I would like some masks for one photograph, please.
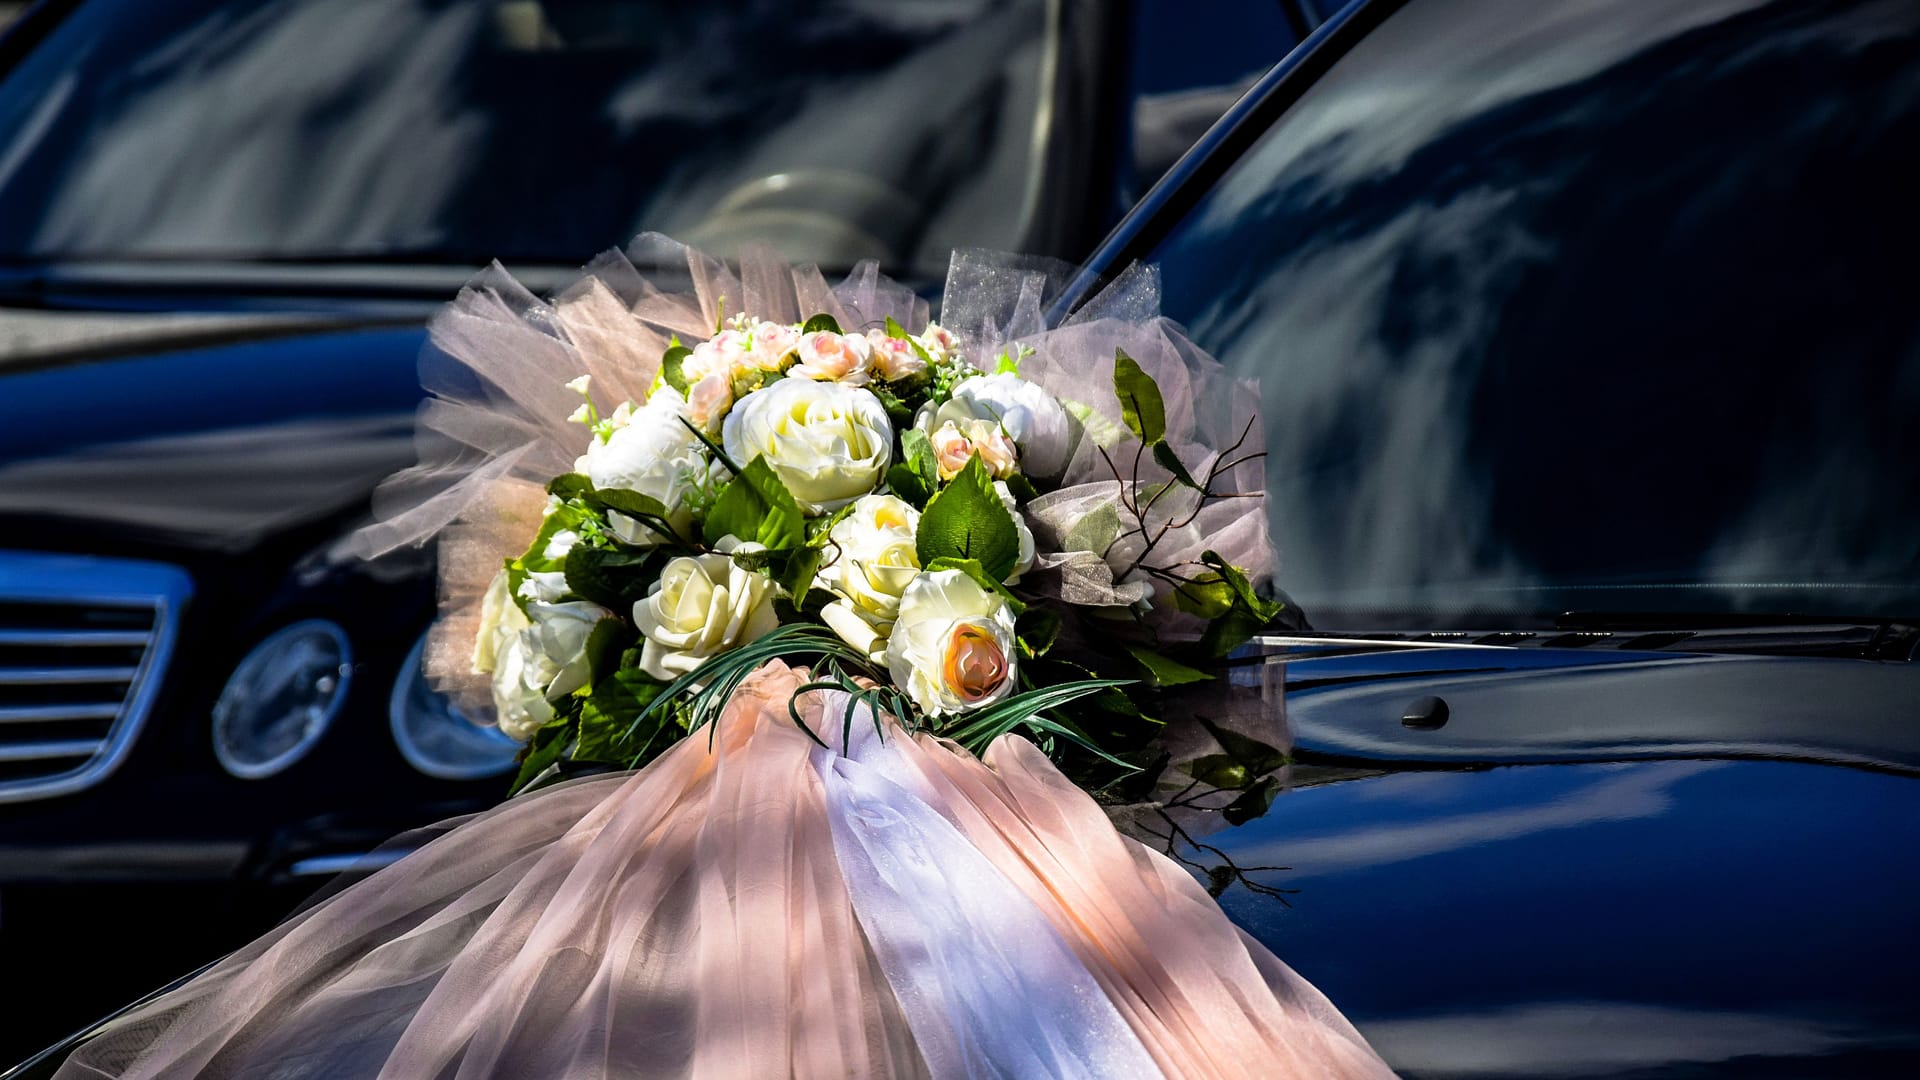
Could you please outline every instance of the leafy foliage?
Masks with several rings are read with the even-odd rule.
[[[939,486],[937,461],[928,436],[918,429],[908,428],[900,435],[901,453],[886,475],[886,481],[891,492],[917,508],[924,508]]]
[[[983,460],[975,454],[965,467],[927,503],[916,533],[916,548],[923,567],[941,558],[976,560],[995,581],[1003,581],[1017,565],[1020,547],[1019,535],[1011,516],[1001,502]]]

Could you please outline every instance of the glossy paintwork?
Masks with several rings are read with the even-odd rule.
[[[414,368],[425,334],[412,328],[301,335],[18,371],[0,378],[8,424],[0,428],[0,531],[12,546],[61,545],[71,530],[47,527],[44,515],[95,523],[124,542],[146,538],[232,551],[359,504],[378,479],[412,462],[412,413],[421,396]]]
[[[1920,942],[1910,906],[1920,891],[1920,825],[1914,780],[1850,769],[1788,763],[1682,760],[1444,772],[1395,772],[1286,791],[1263,819],[1204,838],[1242,865],[1286,865],[1290,870],[1253,875],[1260,883],[1294,889],[1286,905],[1235,887],[1221,897],[1229,914],[1328,994],[1396,1066],[1410,1076],[1902,1076],[1920,1059]],[[1319,769],[1301,767],[1299,781],[1312,785]]]

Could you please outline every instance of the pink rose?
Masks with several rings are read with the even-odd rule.
[[[935,455],[938,474],[942,481],[949,481],[963,469],[973,455],[974,450],[970,441],[953,422],[949,421],[933,432],[930,441]]]
[[[868,340],[872,350],[874,368],[883,380],[895,381],[923,373],[927,370],[927,365],[907,339],[890,337],[880,330],[869,331]]]
[[[721,423],[734,401],[731,380],[728,374],[721,372],[714,372],[705,376],[690,387],[687,400],[687,413],[688,419],[711,435],[719,432]]]
[[[866,384],[872,359],[872,350],[865,336],[837,334],[828,330],[800,336],[797,346],[799,363],[788,371],[789,376],[824,381],[836,381],[856,386]]]

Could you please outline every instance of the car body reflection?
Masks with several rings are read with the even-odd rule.
[[[1893,1063],[1920,1050],[1920,996],[1907,974],[1919,959],[1908,904],[1920,887],[1920,868],[1907,854],[1920,839],[1908,779],[1833,767],[1770,762],[1668,761],[1379,774],[1320,785],[1310,764],[1263,818],[1207,837],[1238,864],[1290,866],[1252,877],[1291,890],[1284,903],[1235,887],[1221,897],[1234,918],[1330,995],[1399,1070],[1414,1076],[1554,1076],[1683,1075],[1891,1075]]]

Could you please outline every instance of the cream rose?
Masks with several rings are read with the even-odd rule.
[[[829,534],[828,562],[816,575],[816,584],[839,597],[822,609],[821,618],[847,643],[867,654],[876,663],[884,663],[887,639],[898,614],[901,594],[921,571],[914,540],[920,512],[896,496],[866,495],[855,502],[851,514],[834,525]]]
[[[828,330],[802,335],[797,344],[798,363],[788,371],[789,377],[823,381],[835,381],[857,386],[867,383],[872,362],[872,349],[867,339],[859,335],[842,335]]]
[[[491,656],[492,691],[499,729],[513,738],[524,741],[554,717],[553,703],[584,687],[590,676],[586,645],[594,626],[613,613],[586,600],[559,604],[528,602],[525,614],[508,602],[493,628]]]
[[[729,456],[743,467],[755,458],[764,457],[807,514],[817,515],[835,510],[876,489],[891,460],[893,429],[883,405],[870,391],[841,384],[788,377],[750,394],[737,403],[724,421],[722,440]]]
[[[1070,443],[1070,426],[1067,412],[1058,400],[1045,389],[1014,374],[1006,372],[972,377],[957,384],[950,399],[936,408],[931,402],[922,408],[915,424],[930,435],[949,420],[967,431],[971,420],[986,420],[996,423],[1018,447],[1023,468],[1031,477],[1055,478],[1066,466]]]
[[[772,605],[778,591],[766,575],[743,568],[724,552],[675,558],[666,565],[648,596],[634,604],[633,621],[644,639],[638,667],[656,679],[671,680],[692,671],[707,658],[728,652],[775,629],[779,621]]]
[[[696,435],[681,421],[688,416],[687,401],[671,387],[661,386],[649,398],[644,407],[633,411],[628,424],[613,431],[605,440],[594,438],[579,466],[596,489],[632,491],[653,498],[669,510],[668,519],[679,534],[686,535],[691,527],[689,495],[708,469],[706,451]],[[616,536],[631,545],[650,546],[662,540],[654,529],[625,514],[610,511],[609,518]]]
[[[1005,579],[1005,584],[1015,584],[1034,564],[1036,551],[1034,536],[1018,506],[1017,502],[1006,482],[995,481],[994,487],[1001,503],[1012,518],[1019,540],[1019,551],[1014,569]]]
[[[1004,598],[980,585],[962,571],[950,570],[919,574],[901,596],[898,616],[886,645],[889,676],[926,714],[935,715],[958,713],[988,705],[1012,694],[1016,683],[1015,620]]]

